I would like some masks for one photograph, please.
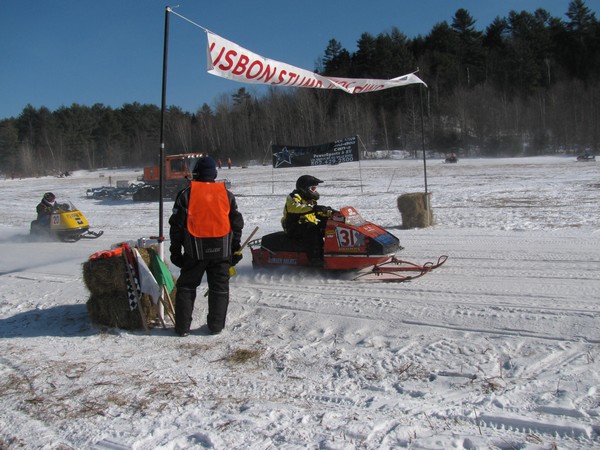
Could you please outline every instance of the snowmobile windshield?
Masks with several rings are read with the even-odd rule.
[[[73,203],[68,200],[62,200],[64,201],[57,202],[56,205],[57,208],[65,212],[69,211],[73,211],[77,209],[74,205]]]

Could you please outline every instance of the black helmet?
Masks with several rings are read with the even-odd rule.
[[[43,197],[43,200],[48,201],[46,202],[52,203],[54,202],[56,198],[54,194],[51,192],[46,192]]]
[[[194,180],[207,181],[214,181],[217,176],[217,170],[215,161],[211,158],[207,156],[204,156],[198,159],[193,169],[193,176]]]
[[[309,175],[304,175],[299,177],[296,183],[296,188],[304,197],[309,199],[318,200],[320,196],[316,189],[319,183],[323,183],[323,181],[313,176]]]

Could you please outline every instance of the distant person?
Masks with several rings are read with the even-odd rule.
[[[221,159],[218,159],[217,163],[218,165],[218,166],[219,171],[222,167],[222,163]]]
[[[217,172],[215,161],[209,157],[201,157],[197,162],[193,170],[193,179],[188,186],[178,193],[169,222],[170,226],[170,261],[182,270],[176,284],[177,288],[175,310],[176,333],[183,337],[189,335],[197,289],[206,273],[208,285],[208,307],[207,324],[211,334],[218,334],[224,329],[229,301],[229,268],[237,264],[242,258],[240,241],[244,224],[242,215],[238,210],[234,195],[226,189],[224,183],[216,182]]]
[[[231,157],[230,159],[229,157],[227,162],[228,166],[228,169],[231,169],[232,163]]]
[[[317,190],[318,185],[324,181],[310,175],[302,175],[296,181],[296,189],[287,196],[281,221],[284,232],[291,238],[304,241],[307,246],[309,260],[311,265],[318,266],[323,265],[323,244],[324,234],[327,218],[332,216],[335,211],[331,208],[317,205],[320,195]]]

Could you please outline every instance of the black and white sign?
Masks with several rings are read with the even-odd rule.
[[[314,146],[304,147],[288,145],[284,146],[278,145],[272,145],[273,168],[297,167],[325,165],[333,165],[348,162],[358,161],[359,159],[357,136],[353,136],[328,143]]]

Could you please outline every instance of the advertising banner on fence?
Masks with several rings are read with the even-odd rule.
[[[284,146],[278,145],[272,145],[272,150],[273,168],[279,168],[309,166],[330,165],[359,160],[358,142],[357,136],[353,136],[329,143],[312,146],[304,147],[288,145]]]
[[[278,61],[263,57],[248,50],[211,32],[207,32],[208,43],[207,58],[208,73],[235,81],[246,83],[263,84],[278,86],[325,89],[340,89],[350,94],[354,94],[371,92],[418,83],[426,84],[413,73],[404,75],[391,79],[358,79],[321,76],[313,72]]]

